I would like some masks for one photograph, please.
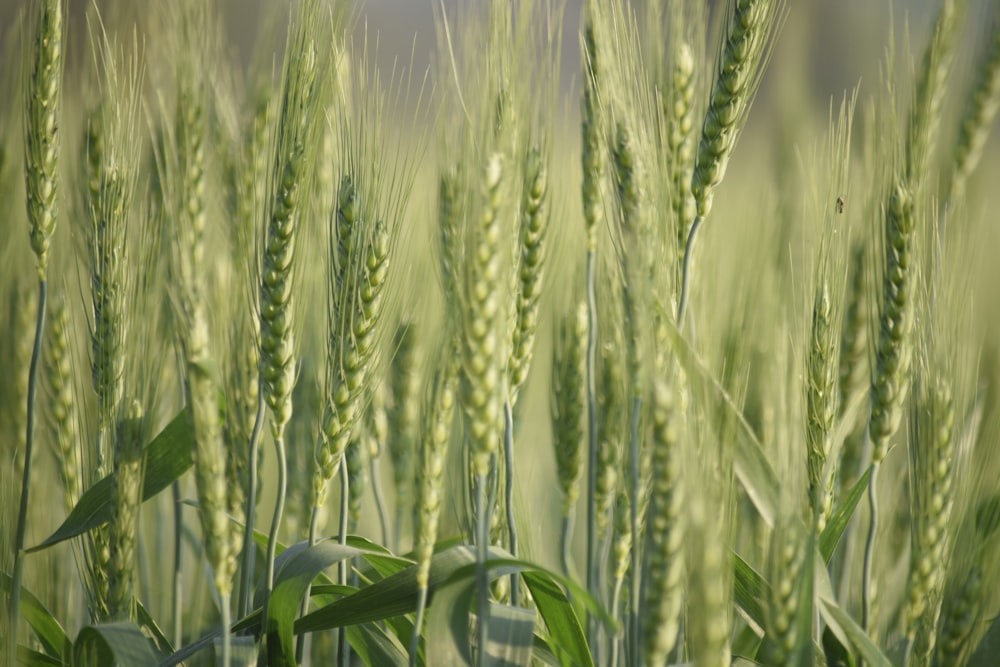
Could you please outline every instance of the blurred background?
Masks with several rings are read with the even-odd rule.
[[[875,72],[873,62],[882,56],[881,47],[887,33],[891,3],[897,24],[908,19],[915,38],[923,37],[935,0],[825,0],[795,0],[790,3],[789,21],[797,26],[796,35],[809,41],[811,58],[808,64],[819,93],[842,90],[845,85],[853,85],[860,76]],[[450,12],[463,2],[470,5],[485,4],[486,0],[334,0],[335,4],[353,6],[357,19],[357,31],[380,34],[380,55],[387,60],[395,56],[408,59],[412,45],[418,66],[428,65],[435,42],[435,18],[443,7]],[[215,0],[225,14],[229,41],[243,62],[249,62],[261,22],[273,21],[288,4],[286,0]],[[1,39],[10,39],[10,28],[17,26],[19,12],[30,0],[0,0],[0,26],[4,27]],[[556,1],[552,6],[565,5],[564,26],[572,31],[579,25],[583,0]],[[578,42],[567,38],[564,45],[565,63],[578,63]],[[70,0],[70,12],[75,22],[82,22],[88,0]],[[139,12],[144,4],[155,0],[135,0],[129,3]],[[576,72],[576,67],[563,67],[568,77]],[[973,4],[986,5],[988,0],[975,0]],[[719,0],[710,0],[710,6],[720,5]]]

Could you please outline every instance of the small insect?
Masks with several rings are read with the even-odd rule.
[[[838,214],[843,214],[846,202],[844,196],[838,196],[836,200],[836,209]]]

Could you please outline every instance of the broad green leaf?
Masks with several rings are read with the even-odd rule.
[[[360,590],[356,593],[317,610],[298,620],[295,627],[296,632],[309,632],[328,629],[345,625],[375,621],[411,612],[416,608],[418,589],[416,581],[416,565]],[[432,591],[448,579],[460,568],[476,561],[473,551],[467,547],[457,547],[437,555],[432,560],[430,572],[430,587]]]
[[[46,654],[28,648],[22,645],[17,645],[17,663],[29,667],[44,667],[55,666],[62,667],[65,663],[61,660]]]
[[[732,655],[751,656],[756,656],[761,648],[762,642],[760,635],[755,630],[748,622],[735,637],[732,644]]]
[[[100,666],[116,664],[121,665],[156,665],[158,661],[148,639],[137,626],[130,623],[109,623],[87,626],[81,629],[74,644],[73,651],[75,665],[93,665]]]
[[[870,472],[870,468],[857,480],[839,506],[829,518],[819,540],[820,551],[824,560],[828,564],[841,538],[852,518],[855,510],[867,487]]]
[[[325,541],[299,550],[297,544],[283,552],[282,556],[292,553],[282,564],[281,569],[276,572],[274,587],[269,600],[267,625],[269,637],[268,644],[269,664],[283,667],[295,664],[295,640],[293,630],[294,621],[300,609],[303,597],[316,575],[337,562],[360,555],[361,551],[347,546]]]
[[[311,596],[314,598],[329,598],[331,602],[338,599],[351,595],[357,592],[360,588],[353,586],[334,584],[314,584],[311,588]]]
[[[489,619],[489,643],[487,649],[486,664],[492,667],[529,667],[532,659],[534,631],[536,620],[535,613],[528,609],[498,604],[491,604]]]
[[[28,623],[47,655],[63,661],[67,661],[72,651],[72,643],[60,624],[35,595],[22,586],[19,607],[21,618]],[[10,595],[11,577],[6,573],[0,573],[0,585],[6,597]]]
[[[554,580],[537,571],[522,573],[522,577],[529,590],[549,633],[549,645],[553,653],[562,656],[561,662],[564,666],[573,665],[584,667],[592,666],[593,662],[584,631],[575,610],[566,595]]]
[[[426,637],[427,642],[444,642],[438,645],[425,644],[427,665],[464,664],[467,654],[455,648],[455,642],[468,644],[469,598],[474,590],[475,554],[471,548],[462,546],[449,549],[434,556],[431,563],[429,588],[432,595]],[[493,548],[488,566],[492,577],[521,572],[528,586],[537,588],[538,592],[533,592],[540,613],[564,649],[568,647],[581,659],[575,664],[592,665],[575,613],[564,595],[556,595],[559,585],[568,586],[576,599],[594,611],[595,615],[612,628],[616,624],[602,607],[578,585],[532,564],[510,558],[502,549]],[[349,596],[335,601],[300,619],[295,625],[295,632],[310,632],[348,625],[383,620],[409,613],[415,610],[418,592],[415,565],[364,588]],[[437,631],[433,630],[432,617],[442,615]]]
[[[136,600],[137,618],[139,626],[147,631],[151,635],[156,646],[156,650],[162,655],[169,655],[173,653],[173,649],[170,642],[149,613],[140,601]]]
[[[182,476],[193,464],[193,438],[190,431],[190,421],[185,408],[143,449],[143,462],[144,478],[142,487],[143,501],[154,497]],[[43,542],[27,550],[28,553],[41,550],[87,532],[108,522],[111,518],[113,481],[110,474],[96,483],[84,493],[61,526]]]
[[[778,503],[778,478],[764,452],[762,445],[740,409],[680,333],[670,318],[664,318],[663,322],[675,353],[690,382],[698,389],[716,398],[731,414],[735,419],[739,441],[731,448],[735,474],[766,525],[773,527]]]
[[[363,624],[347,627],[347,637],[352,649],[368,667],[405,667],[409,664],[407,652],[397,638],[381,629],[375,624]]]
[[[451,579],[436,587],[434,602],[428,609],[424,634],[425,656],[428,665],[444,667],[463,667],[473,664],[472,643],[470,632],[470,609],[475,591],[475,583],[471,576]],[[468,552],[474,562],[473,552],[470,548]]]
[[[997,656],[1000,656],[1000,616],[996,616],[993,620],[990,626],[970,658],[967,667],[993,667],[997,662]]]
[[[297,555],[308,548],[308,541],[302,541],[289,546],[277,545],[274,563],[274,584],[276,585],[283,569],[288,562]],[[264,593],[264,580],[263,576],[257,580],[253,600],[253,606],[258,609],[262,606]],[[265,546],[267,539],[266,534],[263,538]]]
[[[836,634],[838,628],[842,632],[866,664],[872,667],[891,667],[891,663],[888,659],[865,632],[857,624],[852,617],[830,598],[822,598],[820,602],[820,611],[823,618]]]
[[[764,620],[763,603],[767,598],[769,593],[769,586],[762,576],[737,553],[733,550],[734,580],[734,599],[751,629],[759,636],[763,636],[765,624]]]
[[[434,592],[433,602],[430,606],[424,635],[426,660],[429,665],[441,665],[446,667],[472,664],[472,654],[473,642],[470,633],[470,615],[473,597],[476,591],[476,568],[474,550],[466,547],[471,562],[455,570],[450,578]],[[489,562],[491,579],[512,573],[511,567],[494,559]],[[499,612],[498,605],[490,604],[490,645],[497,639],[497,630],[493,628],[493,614]],[[503,651],[489,649],[485,663],[493,665]],[[500,549],[491,549],[493,553]]]
[[[552,571],[530,562],[512,558],[510,554],[501,549],[494,547],[491,551],[491,557],[487,564],[487,568],[492,572],[502,567],[502,574],[510,574],[514,572],[519,572],[523,578],[532,573],[539,575],[567,589],[575,603],[581,604],[589,613],[600,621],[608,628],[612,630],[618,630],[618,623],[598,601],[581,586],[573,580],[558,572]],[[499,572],[492,576],[500,576]],[[456,576],[463,574],[459,571]]]
[[[816,559],[812,556],[816,550],[816,532],[814,528],[809,534],[805,545],[805,561],[797,585],[796,615],[792,620],[796,627],[796,643],[790,655],[787,664],[799,667],[811,667],[815,664],[814,657],[813,628],[815,591],[815,583],[814,570]]]
[[[534,646],[533,653],[533,657],[537,663],[554,667],[562,667],[566,664],[565,660],[560,660],[552,650],[551,646],[548,639],[541,635],[536,633],[533,642]]]
[[[823,651],[828,667],[856,667],[855,659],[828,626],[823,632],[822,643]]]

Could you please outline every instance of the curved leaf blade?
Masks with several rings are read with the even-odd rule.
[[[734,469],[737,477],[760,516],[769,527],[773,527],[778,503],[778,478],[765,453],[759,439],[747,421],[743,412],[705,365],[678,330],[671,318],[664,318],[663,323],[672,347],[690,382],[698,389],[712,396],[731,413],[737,428],[738,442],[731,447]]]
[[[734,550],[732,553],[734,572],[733,586],[734,590],[734,600],[751,628],[757,636],[763,636],[765,624],[763,606],[764,601],[768,598],[770,587],[767,581]]]
[[[594,663],[587,642],[585,633],[575,610],[566,595],[553,579],[538,571],[522,572],[522,577],[531,594],[540,615],[548,630],[550,637],[547,641],[553,653],[557,655],[564,653],[563,665],[577,665],[583,667],[592,667]]]
[[[384,631],[375,624],[362,624],[347,628],[347,639],[353,650],[367,667],[407,667],[409,663],[408,656],[398,639],[393,635]]]
[[[296,550],[297,544],[284,551],[282,557],[294,551],[276,575],[274,588],[269,601],[267,625],[269,637],[268,646],[270,663],[282,667],[294,665],[295,641],[293,629],[295,619],[306,591],[317,575],[337,562],[360,555],[360,550],[328,541]]]
[[[840,505],[829,518],[827,524],[822,533],[819,540],[820,551],[825,562],[829,564],[838,543],[854,515],[854,511],[867,488],[869,477],[871,473],[870,468],[857,480]]]
[[[821,599],[820,612],[824,619],[835,633],[839,629],[847,638],[854,648],[864,660],[865,664],[875,667],[891,667],[891,662],[874,643],[847,612],[842,609],[837,603],[829,599]]]
[[[78,635],[73,650],[75,665],[108,665],[112,664],[127,665],[155,665],[158,661],[149,641],[138,627],[129,623],[110,623],[84,627]]]
[[[29,667],[45,667],[54,666],[61,667],[65,664],[62,660],[34,650],[22,645],[17,645],[17,663]]]
[[[418,592],[415,565],[360,590],[353,595],[336,601],[301,618],[295,624],[295,632],[310,632],[361,623],[376,621],[411,612],[416,608]],[[463,566],[474,564],[475,560],[474,552],[469,547],[456,547],[435,556],[432,561],[429,581],[431,590],[438,588]]]
[[[63,662],[67,661],[72,651],[72,643],[59,622],[48,610],[41,601],[28,590],[22,586],[19,607],[20,615],[29,625],[41,644],[46,654]],[[10,594],[11,578],[7,573],[0,573],[0,587],[6,596]]]
[[[142,487],[143,501],[154,497],[182,476],[193,464],[193,442],[188,411],[184,409],[143,449],[144,478]],[[111,518],[113,479],[111,474],[96,483],[83,493],[73,510],[56,531],[41,543],[26,550],[28,553],[42,550],[87,532],[108,522]]]

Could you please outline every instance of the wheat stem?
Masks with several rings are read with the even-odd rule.
[[[874,549],[874,545],[876,537],[878,524],[878,507],[876,487],[880,464],[873,462],[870,467],[870,475],[867,490],[870,517],[864,552],[862,583],[862,629],[868,634],[871,629],[872,600],[871,589]]]
[[[681,325],[689,297],[692,255],[697,232],[712,208],[714,189],[722,180],[770,51],[771,33],[783,8],[781,0],[734,0],[717,75],[704,119],[691,182],[691,192],[694,198],[696,215],[687,234],[682,265],[681,290],[676,319]]]
[[[256,550],[254,535],[258,478],[258,458],[259,444],[265,418],[266,410],[265,398],[263,392],[258,392],[257,410],[248,445],[247,491],[243,545],[242,576],[239,594],[238,606],[242,609],[242,616],[248,615],[252,610],[252,597]]]
[[[450,440],[454,415],[457,372],[453,355],[445,360],[444,365],[435,376],[431,388],[421,445],[421,467],[418,479],[418,497],[415,532],[415,551],[417,559],[417,582],[420,592],[410,649],[410,666],[415,667],[418,655],[419,639],[428,593],[429,576],[434,544],[436,540],[442,500],[442,492],[445,461]]]
[[[477,652],[476,663],[477,667],[485,667],[489,663],[487,650],[489,635],[489,578],[486,566],[489,549],[489,505],[487,495],[487,475],[481,472],[475,475],[476,497],[476,567],[475,575],[477,595],[476,607],[477,611]]]
[[[32,461],[34,441],[35,402],[39,364],[46,320],[47,282],[39,279],[38,290],[38,302],[35,337],[29,369],[29,374],[27,398],[26,444],[22,474],[21,489],[14,544],[14,562],[12,572],[8,612],[10,621],[10,627],[8,649],[9,664],[15,664],[17,647],[18,623],[21,616],[20,607],[21,583],[23,578],[24,556],[23,551],[27,522]]]
[[[39,282],[35,336],[29,368],[27,395],[26,434],[20,498],[13,547],[13,567],[8,611],[10,626],[8,649],[9,664],[13,665],[16,660],[21,590],[24,564],[22,552],[26,533],[34,440],[35,400],[47,309],[47,273],[49,244],[56,220],[57,165],[59,148],[58,131],[63,54],[62,45],[62,27],[63,7],[60,0],[39,3],[39,15],[33,53],[32,71],[26,95],[25,166],[26,205],[30,224],[31,247],[36,256]]]
[[[950,187],[947,192],[945,211],[949,209],[954,202],[964,196],[967,181],[978,165],[995,117],[1000,106],[1000,14],[993,15],[993,36],[978,70],[978,76],[961,122],[959,139],[953,158]]]
[[[677,400],[662,377],[655,382],[652,397],[652,419],[653,423],[652,484],[647,535],[646,570],[650,579],[645,589],[643,623],[645,630],[643,652],[645,665],[661,665],[666,662],[677,641],[683,591],[684,556],[683,545],[685,527],[683,513],[684,498],[681,483],[683,474],[678,427],[679,415]]]
[[[581,124],[583,180],[581,188],[586,242],[586,292],[588,321],[586,371],[587,411],[587,517],[586,576],[587,589],[593,596],[598,594],[598,576],[599,568],[596,533],[596,484],[598,453],[597,415],[596,362],[598,316],[595,285],[596,273],[597,230],[601,216],[603,160],[597,91],[598,79],[598,65],[593,22],[588,22],[584,31],[584,69],[583,94],[581,103],[583,120]],[[589,646],[595,646],[599,629],[597,621],[588,609],[587,618],[587,638]]]
[[[504,441],[503,446],[505,475],[504,479],[505,507],[508,526],[509,551],[514,558],[518,558],[519,546],[518,536],[514,512],[514,455],[513,438],[514,426],[512,402],[509,397],[504,404]],[[510,597],[511,605],[516,607],[520,605],[520,575],[516,572],[511,575],[511,582]]]

